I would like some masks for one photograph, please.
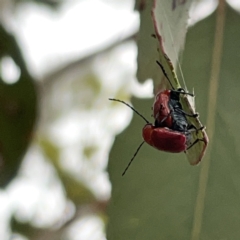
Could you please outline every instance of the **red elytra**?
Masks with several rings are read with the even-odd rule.
[[[175,130],[165,127],[157,127],[150,123],[149,123],[147,119],[131,106],[125,102],[121,100],[111,98],[108,100],[120,102],[124,104],[130,108],[142,118],[144,119],[147,124],[143,127],[142,134],[144,140],[139,146],[134,155],[125,169],[122,175],[123,177],[140,149],[144,143],[144,142],[148,143],[151,146],[161,151],[169,152],[174,153],[178,153],[183,152],[190,148],[198,142],[196,141],[201,141],[201,139],[197,139],[194,143],[191,143],[191,139],[190,130],[187,130],[183,132]]]
[[[151,124],[146,124],[143,129],[142,131],[142,135],[146,143],[155,148],[162,151],[174,153],[179,153],[185,151],[187,148],[187,136],[183,133],[176,131],[170,129],[165,127],[161,128],[157,128],[155,127]]]

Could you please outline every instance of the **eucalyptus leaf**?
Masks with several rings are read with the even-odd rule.
[[[192,2],[191,0],[185,1],[154,0],[150,1],[137,0],[134,8],[139,9],[140,15],[140,28],[138,36],[138,56],[137,60],[138,64],[137,77],[140,82],[142,82],[149,78],[153,79],[155,87],[159,86],[162,79],[163,75],[156,62],[159,58],[157,51],[159,47],[152,35],[156,33],[156,28],[160,29],[158,32],[161,37],[161,51],[167,54],[175,66],[179,51],[183,48],[187,29],[187,21],[189,17],[189,9]],[[155,26],[152,24],[154,20]]]
[[[209,129],[213,134],[211,139],[209,151],[200,166],[194,167],[190,166],[185,159],[184,154],[171,154],[158,151],[145,144],[140,151],[125,176],[121,177],[122,172],[138,146],[142,140],[141,131],[145,123],[137,116],[134,116],[131,124],[121,135],[117,136],[109,158],[109,173],[112,184],[112,199],[108,209],[109,217],[109,223],[107,233],[108,240],[131,239],[146,240],[164,239],[193,240],[202,240],[225,239],[238,240],[240,235],[239,225],[240,221],[240,173],[240,150],[239,146],[240,138],[240,129],[238,120],[240,116],[239,108],[240,104],[239,92],[240,86],[239,78],[240,74],[239,64],[240,60],[240,55],[236,49],[240,49],[240,30],[239,26],[240,20],[239,14],[227,6],[226,12],[220,74],[216,109],[211,109],[216,112],[214,122],[213,129]],[[214,43],[214,36],[216,29],[216,12],[196,25],[188,31],[183,59],[183,71],[189,89],[195,89],[197,110],[200,112],[203,123],[208,122],[208,107],[211,95],[209,91]],[[150,116],[153,100],[143,100],[133,99],[133,106],[145,116]],[[203,164],[208,158],[210,162],[209,171],[204,171]],[[193,232],[196,224],[199,232],[195,236]],[[197,209],[200,200],[203,208]],[[202,180],[206,181],[206,186],[202,187]]]

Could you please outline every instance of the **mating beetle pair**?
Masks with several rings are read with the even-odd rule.
[[[146,124],[143,128],[142,134],[144,141],[140,145],[124,171],[122,175],[124,175],[134,159],[144,142],[148,143],[151,146],[159,150],[168,152],[175,153],[185,152],[192,147],[198,142],[204,139],[192,139],[192,133],[193,131],[197,132],[203,129],[204,127],[197,129],[196,127],[189,123],[186,116],[196,118],[198,117],[198,114],[189,114],[184,111],[181,104],[180,99],[180,94],[193,96],[193,94],[187,93],[184,89],[178,88],[180,89],[175,90],[161,64],[157,61],[158,64],[161,68],[165,76],[168,80],[173,90],[165,90],[160,92],[156,95],[155,100],[153,106],[153,116],[155,120],[154,124],[149,123],[145,117],[128,104],[120,100],[116,99],[108,99],[111,100],[121,102],[129,107],[136,113],[145,120]]]
[[[178,89],[177,91],[173,90],[167,90],[160,92],[156,95],[155,101],[153,107],[153,116],[155,120],[155,124],[146,124],[143,130],[143,137],[146,142],[150,145],[160,150],[175,153],[183,152],[190,148],[199,141],[202,139],[198,139],[193,142],[192,141],[190,132],[194,131],[198,131],[203,129],[204,127],[197,129],[193,125],[188,123],[186,116],[191,117],[198,117],[198,114],[194,114],[192,115],[184,112],[181,105],[180,100],[180,94],[190,94],[188,93],[182,92],[182,89]]]

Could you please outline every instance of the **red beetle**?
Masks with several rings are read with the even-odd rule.
[[[159,150],[167,152],[175,153],[179,153],[184,151],[188,148],[187,143],[187,135],[184,133],[172,130],[168,128],[164,127],[157,128],[151,124],[146,124],[143,129],[142,131],[142,135],[144,139],[144,141],[153,147]]]
[[[136,113],[145,120],[146,124],[143,128],[142,133],[143,138],[144,140],[139,146],[134,155],[125,169],[122,175],[123,176],[126,172],[137,154],[140,149],[144,143],[145,142],[149,144],[151,146],[157,149],[162,151],[174,153],[178,153],[183,152],[190,148],[194,145],[199,141],[201,141],[201,139],[197,139],[196,141],[192,143],[190,131],[198,131],[194,128],[182,132],[167,128],[168,127],[157,127],[151,124],[147,119],[131,106],[123,101],[116,99],[111,99],[113,98],[109,99],[109,100],[121,102],[129,107]]]
[[[155,120],[155,126],[158,127],[168,127],[168,128],[182,132],[184,132],[193,127],[192,125],[189,125],[186,116],[192,117],[196,117],[199,115],[197,114],[189,114],[185,112],[184,111],[180,102],[180,94],[186,94],[192,96],[194,95],[190,93],[187,93],[184,89],[180,88],[176,90],[175,90],[168,77],[163,67],[160,62],[157,61],[157,63],[160,67],[161,68],[163,73],[169,82],[172,88],[172,90],[165,90],[158,93],[157,92],[153,106],[153,116]]]

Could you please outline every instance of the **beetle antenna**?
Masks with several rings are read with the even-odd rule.
[[[157,60],[156,61],[156,62],[160,67],[164,75],[167,79],[169,83],[170,84],[172,89],[175,90],[175,89],[172,84],[169,78],[168,77],[166,72],[162,64]]]
[[[122,174],[123,177],[130,166],[137,154],[141,148],[145,141],[143,141],[139,146],[133,156],[131,160],[130,161]]]
[[[130,108],[138,115],[143,119],[144,119],[147,124],[151,123],[141,114],[135,109],[130,105],[127,103],[121,100],[112,98],[109,98],[109,100],[114,101],[120,102],[124,104]]]

